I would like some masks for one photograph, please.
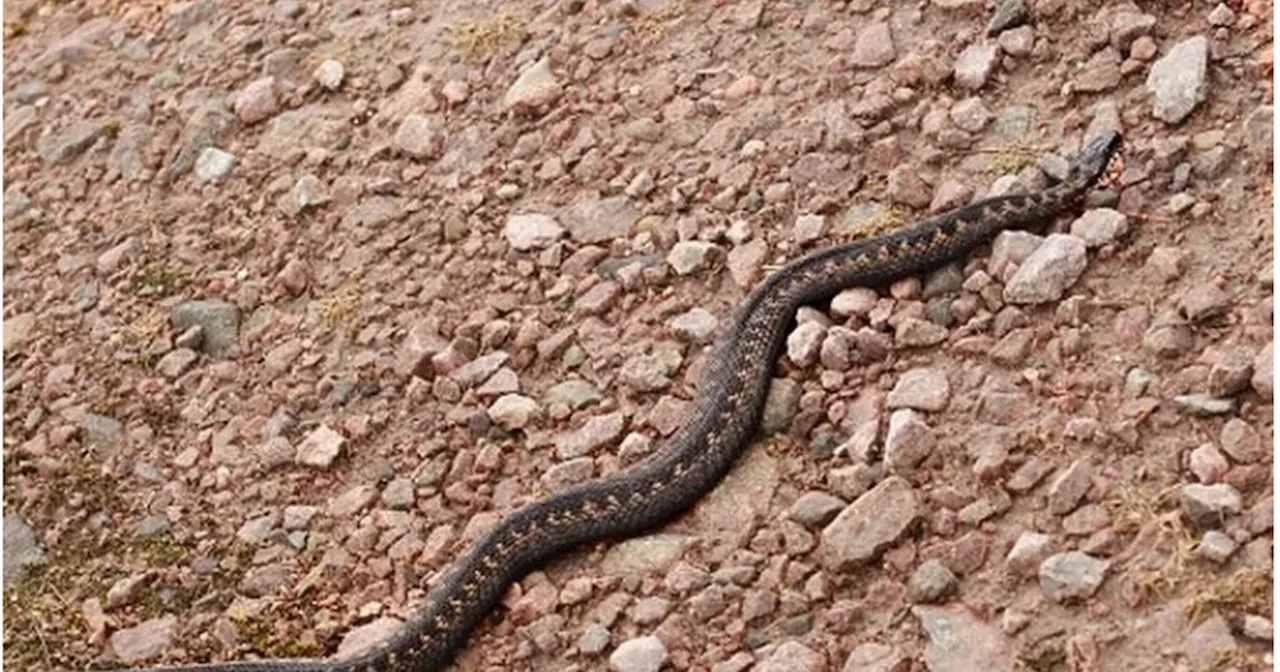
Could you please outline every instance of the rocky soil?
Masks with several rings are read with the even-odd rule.
[[[743,295],[776,266],[818,246],[884,230],[983,196],[1046,186],[1089,134],[1115,128],[1127,138],[1121,180],[1042,232],[1005,234],[972,258],[886,288],[855,288],[799,314],[771,391],[764,438],[692,512],[645,537],[584,548],[523,579],[469,641],[458,670],[855,672],[1005,670],[1252,670],[1272,667],[1273,458],[1272,5],[1266,0],[1212,2],[643,0],[507,3],[323,0],[59,3],[4,0],[4,667],[16,671],[268,657],[345,655],[383,637],[422,602],[429,582],[495,520],[546,493],[614,471],[659,449],[689,409],[707,346]]]

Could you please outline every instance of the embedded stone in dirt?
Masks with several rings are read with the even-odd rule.
[[[219,300],[196,300],[182,303],[173,308],[171,315],[172,325],[179,331],[184,331],[195,325],[200,325],[203,333],[201,348],[208,354],[215,357],[226,357],[232,352],[238,342],[239,309],[234,305]]]
[[[119,630],[113,633],[110,638],[111,649],[122,663],[133,664],[158,657],[169,648],[177,625],[176,617],[169,615],[163,617],[146,621],[136,626]]]
[[[645,536],[632,538],[618,543],[608,550],[601,562],[600,571],[606,575],[641,576],[666,573],[680,558],[692,539],[688,536],[669,533],[659,533]]]
[[[1013,672],[1015,656],[1009,648],[1006,636],[996,627],[975,617],[965,606],[934,607],[918,606],[912,607],[912,613],[918,618],[928,640],[924,654],[925,664],[931,672],[971,672],[978,669],[987,672]]]
[[[45,554],[30,528],[23,519],[17,516],[3,516],[3,585],[6,589],[17,582],[26,566],[44,563]]]
[[[381,617],[373,621],[353,628],[344,635],[335,654],[334,659],[344,659],[353,657],[388,639],[400,629],[402,622],[397,619],[386,617]]]

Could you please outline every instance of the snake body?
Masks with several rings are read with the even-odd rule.
[[[392,637],[351,658],[340,660],[266,660],[155,668],[151,672],[435,672],[448,666],[482,618],[499,602],[509,585],[548,559],[585,542],[634,535],[671,520],[716,486],[755,437],[776,364],[798,307],[827,300],[849,286],[880,286],[961,257],[1006,229],[1031,227],[1080,205],[1085,194],[1101,179],[1122,143],[1118,133],[1105,132],[1086,144],[1061,182],[1038,192],[984,199],[882,236],[824,248],[795,260],[774,273],[748,295],[718,339],[706,361],[693,413],[662,449],[645,461],[613,474],[567,488],[513,512],[498,523],[451,567],[421,608],[404,623]]]

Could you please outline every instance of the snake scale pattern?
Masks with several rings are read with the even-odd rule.
[[[434,672],[448,667],[475,627],[500,600],[510,584],[550,558],[585,542],[633,535],[655,527],[680,514],[718,484],[755,437],[776,363],[799,306],[826,301],[849,286],[876,286],[947,263],[992,240],[1001,230],[1032,227],[1081,206],[1087,192],[1103,178],[1121,146],[1120,134],[1106,131],[1090,140],[1072,163],[1064,180],[1036,193],[990,197],[879,237],[819,249],[782,267],[751,292],[723,331],[705,365],[693,413],[660,451],[628,469],[559,491],[507,515],[452,566],[423,605],[390,639],[345,660],[265,660],[154,668],[149,672]]]

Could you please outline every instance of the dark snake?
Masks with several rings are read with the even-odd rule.
[[[452,566],[426,601],[390,638],[346,660],[282,659],[152,668],[150,672],[435,672],[449,665],[479,622],[498,603],[510,585],[552,557],[586,542],[630,536],[652,529],[684,512],[721,481],[740,455],[754,442],[777,360],[799,307],[826,301],[843,289],[853,286],[877,286],[945,264],[992,240],[1002,230],[1032,227],[1081,206],[1087,192],[1103,178],[1122,144],[1120,134],[1106,131],[1089,141],[1070,165],[1064,180],[1037,192],[987,198],[878,237],[827,247],[803,256],[776,271],[747,296],[717,340],[701,376],[694,412],[663,448],[648,459],[618,472],[562,490],[508,514]]]

